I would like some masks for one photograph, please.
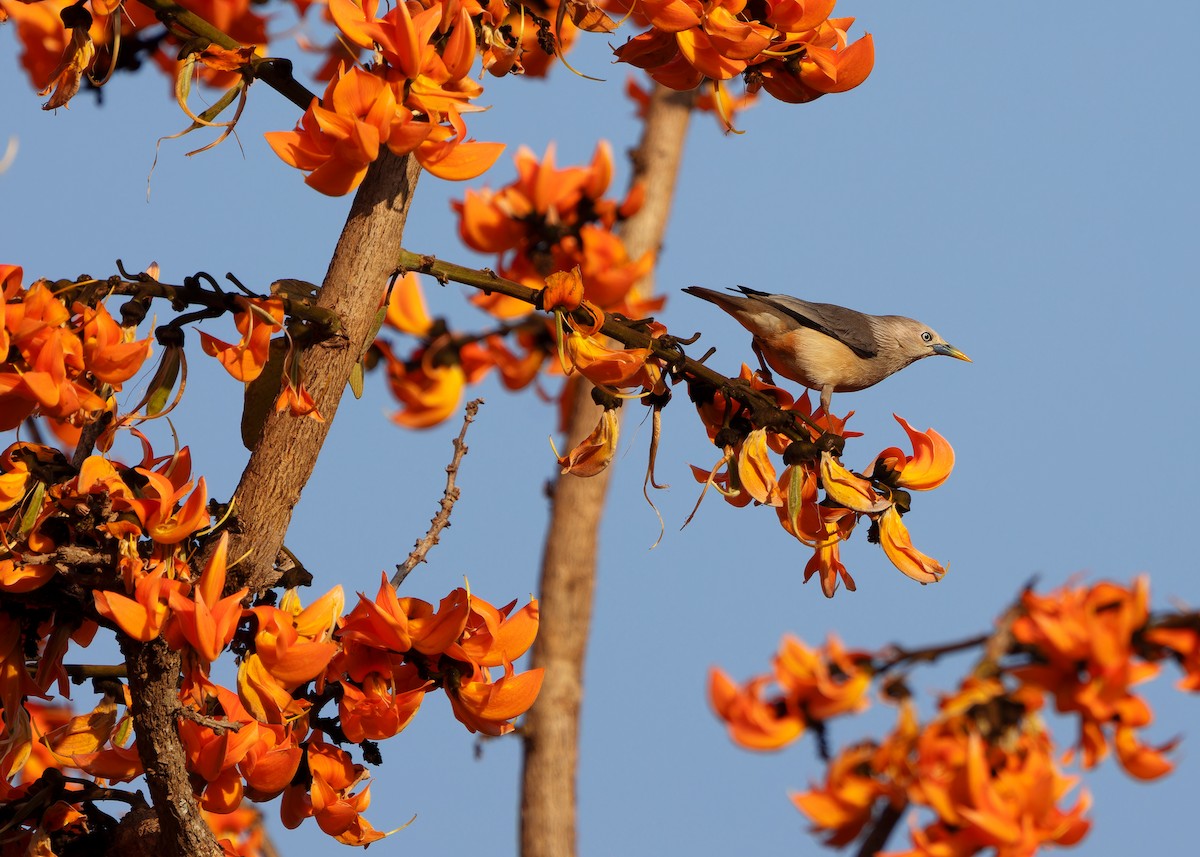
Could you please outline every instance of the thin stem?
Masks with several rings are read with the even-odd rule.
[[[432,520],[431,525],[425,536],[416,543],[413,550],[403,564],[397,565],[397,570],[391,581],[392,586],[398,588],[411,571],[420,563],[426,561],[426,556],[433,546],[438,544],[441,532],[449,525],[451,512],[461,493],[456,484],[456,478],[462,459],[468,451],[465,441],[467,430],[476,417],[479,407],[483,403],[483,399],[475,399],[467,404],[462,427],[453,443],[454,453],[450,464],[446,466],[447,480],[442,500],[439,505],[439,510]]]
[[[751,410],[754,422],[795,440],[812,441],[811,431],[796,424],[802,422],[815,429],[816,425],[802,413],[781,409],[773,398],[755,390],[740,380],[727,377],[686,356],[677,340],[661,337],[655,338],[639,326],[606,313],[601,333],[630,347],[647,349],[673,372],[701,381],[724,392]],[[453,281],[479,289],[487,293],[496,292],[536,306],[540,305],[541,291],[501,277],[489,269],[474,269],[442,261],[433,256],[421,255],[400,249],[396,265],[403,271],[415,271],[433,276],[442,281]],[[575,316],[582,324],[591,321],[585,309],[575,310]]]
[[[236,51],[246,47],[200,16],[168,0],[136,0],[141,4],[155,12],[157,18],[168,26],[175,25],[227,50]],[[249,75],[262,81],[305,111],[317,96],[296,80],[292,74],[292,64],[288,59],[253,56],[248,63]]]

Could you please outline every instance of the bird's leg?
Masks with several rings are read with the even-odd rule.
[[[826,415],[827,416],[832,416],[831,405],[831,398],[834,390],[832,385],[827,385],[821,388],[820,399],[820,404]]]
[[[774,385],[774,381],[773,376],[767,364],[758,339],[755,337],[752,341],[752,348],[758,359],[760,366],[760,374],[763,381],[767,384]]]

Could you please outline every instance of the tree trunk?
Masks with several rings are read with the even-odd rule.
[[[576,790],[580,704],[582,699],[583,669],[591,615],[600,525],[611,467],[592,477],[560,476],[556,482],[539,586],[541,622],[532,657],[532,665],[546,670],[539,699],[526,716],[523,727],[524,759],[520,829],[522,857],[573,857],[576,853]],[[642,140],[633,156],[634,179],[646,181],[646,200],[641,210],[623,224],[621,232],[631,258],[660,247],[667,222],[693,100],[692,93],[678,93],[656,86],[646,117]],[[570,392],[565,448],[570,450],[593,429],[601,411],[591,400],[591,385],[581,378]]]
[[[274,563],[300,494],[311,474],[353,367],[362,352],[387,281],[395,266],[406,218],[420,169],[414,157],[400,158],[385,151],[368,172],[357,193],[316,302],[337,314],[342,324],[341,335],[311,347],[303,354],[302,377],[325,419],[323,423],[282,412],[269,415],[234,497],[236,519],[229,551],[231,556],[249,555],[231,573],[230,589],[246,585],[255,593],[275,583]],[[159,853],[172,857],[205,857],[222,853],[200,814],[183,763],[183,750],[176,727],[180,658],[161,639],[145,644],[129,641],[125,648],[138,749],[145,767],[147,783],[160,823]]]

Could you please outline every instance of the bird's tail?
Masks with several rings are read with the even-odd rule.
[[[752,298],[734,294],[730,294],[696,286],[690,286],[682,288],[682,291],[709,302],[713,303],[727,312],[736,315],[739,311],[748,308]]]

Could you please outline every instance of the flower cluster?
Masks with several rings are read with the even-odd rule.
[[[300,46],[327,54],[316,77],[329,82],[322,97],[311,102],[294,130],[268,133],[267,140],[283,161],[307,173],[305,182],[322,193],[339,196],[356,188],[384,148],[398,155],[412,154],[430,173],[449,180],[473,179],[494,164],[504,146],[468,140],[463,114],[483,109],[475,103],[484,89],[471,75],[476,62],[493,76],[528,73],[538,77],[571,46],[578,29],[607,33],[619,26],[593,3],[565,0],[518,4],[502,0],[406,0],[379,14],[379,0],[293,0],[294,11],[302,17],[316,4],[337,35],[324,49],[305,36]],[[649,29],[614,49],[617,59],[643,69],[659,83],[682,92],[709,83],[707,98],[728,124],[738,103],[721,89],[724,82],[740,76],[749,95],[763,90],[783,102],[801,103],[859,86],[873,70],[874,50],[870,34],[850,43],[847,33],[854,18],[832,18],[834,0],[723,0],[714,4],[688,0],[615,0],[609,5]],[[244,92],[268,46],[267,16],[248,0],[190,0],[185,6],[238,44],[189,44],[178,21],[166,29],[151,9],[138,3],[0,0],[0,22],[13,18],[22,47],[21,63],[42,94],[51,93],[46,109],[66,106],[85,80],[99,87],[118,69],[138,68],[147,58],[176,78],[176,97],[196,127],[216,125],[216,116]],[[228,91],[220,106],[197,116],[186,104],[192,76]]]
[[[580,268],[585,298],[601,308],[637,318],[659,309],[663,301],[648,300],[636,286],[655,264],[652,252],[632,260],[614,228],[641,208],[645,187],[637,182],[621,202],[605,196],[612,182],[614,166],[610,144],[601,141],[588,165],[557,168],[553,144],[541,159],[523,147],[515,156],[517,179],[498,190],[467,190],[462,201],[453,203],[459,218],[459,235],[465,245],[476,252],[497,256],[496,272],[506,278],[539,289],[550,274]],[[528,305],[500,295],[476,297],[477,305],[501,319],[528,313]]]
[[[140,776],[143,764],[132,742],[128,688],[115,682],[92,712],[70,717],[27,700],[67,694],[65,658],[72,645],[87,646],[100,626],[142,643],[160,639],[184,656],[178,726],[194,791],[204,811],[223,815],[241,811],[244,799],[263,801],[281,796],[283,823],[292,828],[311,816],[324,832],[344,843],[362,845],[383,837],[361,816],[370,801],[368,774],[340,744],[367,744],[395,736],[408,725],[427,693],[442,689],[455,715],[471,732],[504,735],[537,698],[542,670],[515,673],[513,664],[531,645],[538,629],[538,604],[494,606],[459,587],[435,606],[416,598],[401,598],[385,577],[374,599],[364,595],[346,612],[341,586],[303,607],[295,590],[245,606],[248,591],[230,584],[227,534],[212,542],[202,570],[194,562],[212,525],[203,478],[193,481],[188,449],[157,459],[147,446],[142,463],[131,468],[94,454],[76,471],[57,450],[19,442],[0,455],[0,528],[9,551],[0,562],[0,589],[5,596],[0,615],[0,770],[5,801],[21,800],[48,766],[118,783]],[[229,650],[239,655],[235,690],[213,682],[211,666]],[[31,816],[30,838],[66,821]],[[36,670],[26,668],[28,654],[37,653]],[[336,705],[336,717],[322,711]]]
[[[110,396],[137,373],[151,352],[150,339],[135,340],[135,328],[119,325],[102,305],[93,307],[75,301],[70,307],[56,296],[47,282],[41,279],[26,288],[22,286],[22,268],[0,264],[0,286],[5,301],[0,319],[0,351],[6,358],[0,366],[0,430],[13,429],[34,413],[77,428],[114,406]]]
[[[693,0],[613,0],[613,5],[631,14],[637,22],[650,28],[614,50],[618,60],[643,69],[660,84],[679,91],[690,90],[707,81],[716,89],[719,100],[722,82],[741,76],[750,95],[761,90],[786,103],[806,103],[826,94],[844,92],[864,82],[874,66],[874,43],[869,33],[851,44],[847,35],[854,18],[832,18],[835,0],[766,0],[762,2],[731,0],[703,3]]]
[[[840,543],[849,538],[860,518],[872,520],[870,539],[879,543],[890,561],[907,576],[922,583],[935,583],[945,575],[946,567],[914,548],[901,516],[909,511],[912,491],[930,490],[944,483],[953,468],[954,454],[951,445],[936,430],[917,431],[899,416],[895,416],[913,446],[911,456],[894,446],[881,451],[861,475],[849,471],[838,459],[841,441],[857,435],[844,427],[852,412],[842,419],[818,409],[814,414],[807,392],[797,400],[780,388],[764,383],[743,364],[740,379],[752,389],[771,397],[782,411],[800,414],[808,438],[796,440],[768,428],[757,428],[748,420],[748,410],[721,392],[701,385],[693,385],[692,396],[711,439],[723,451],[716,465],[707,469],[692,467],[695,480],[716,488],[731,505],[742,507],[752,502],[774,507],[784,529],[815,552],[804,569],[805,581],[817,574],[826,597],[832,597],[841,581],[853,592],[856,584],[840,559]],[[778,475],[770,453],[782,454],[786,467]]]
[[[35,0],[0,0],[0,22],[7,16],[13,19],[22,49],[20,60],[30,79],[42,95],[50,95],[46,110],[66,106],[85,80],[99,87],[118,70],[133,70],[147,62],[173,76],[196,73],[206,84],[227,89],[241,79],[236,65],[214,59],[221,50],[215,46],[200,54],[201,62],[188,65],[180,57],[180,49],[186,40],[181,31],[171,32],[148,6],[114,0]],[[241,43],[251,46],[268,44],[267,16],[251,0],[189,0],[183,5]],[[302,13],[307,2],[296,0],[294,6]]]
[[[610,146],[601,142],[588,166],[556,167],[552,145],[540,161],[525,148],[516,155],[517,179],[498,190],[468,190],[463,200],[455,203],[461,239],[474,251],[497,255],[496,273],[542,293],[541,308],[556,315],[548,319],[528,303],[497,292],[479,294],[472,301],[497,319],[499,327],[482,335],[462,336],[448,331],[445,321],[430,318],[415,274],[398,278],[391,291],[385,320],[390,328],[422,340],[408,356],[401,359],[385,339],[377,341],[378,352],[385,359],[390,390],[404,407],[393,419],[407,427],[429,427],[453,414],[467,384],[478,382],[494,367],[506,389],[517,390],[532,384],[544,366],[580,374],[600,385],[614,388],[655,387],[661,376],[637,375],[650,355],[645,349],[615,352],[602,343],[597,332],[607,310],[638,318],[658,309],[663,301],[645,297],[638,284],[654,265],[651,253],[632,259],[614,229],[641,207],[642,189],[637,184],[622,202],[607,197],[614,169]],[[583,305],[588,307],[597,329],[587,331],[569,324],[566,316]],[[558,351],[562,360],[550,360]]]
[[[1121,766],[1132,776],[1145,780],[1157,778],[1172,769],[1164,754],[1173,744],[1153,748],[1140,741],[1136,731],[1151,724],[1152,712],[1146,700],[1132,692],[1131,688],[1156,676],[1160,666],[1139,656],[1139,635],[1150,621],[1148,580],[1142,576],[1129,589],[1106,582],[1087,589],[1066,589],[1044,597],[1028,591],[1021,599],[1022,615],[1013,623],[1013,638],[1037,652],[1040,657],[1014,674],[1028,687],[1053,696],[1057,711],[1077,716],[1079,720],[1079,747],[1084,768],[1091,768],[1107,755],[1110,743]],[[1149,631],[1149,640],[1168,632],[1162,629]]]
[[[856,712],[868,706],[867,692],[872,678],[869,657],[859,653],[847,652],[836,637],[831,637],[823,649],[813,650],[791,635],[784,637],[770,675],[757,677],[738,688],[721,669],[712,668],[709,679],[709,694],[715,711],[725,723],[733,740],[741,746],[757,750],[776,750],[799,738],[811,724],[818,724],[837,715]]]
[[[1153,719],[1149,705],[1130,688],[1158,673],[1160,661],[1173,657],[1187,673],[1180,688],[1194,691],[1198,676],[1191,643],[1198,623],[1196,613],[1150,614],[1145,579],[1126,587],[1111,583],[1066,588],[1043,596],[1027,590],[990,636],[922,649],[847,652],[834,638],[818,650],[786,636],[770,673],[738,685],[714,667],[708,688],[713,708],[737,744],[751,750],[775,750],[814,730],[828,766],[823,781],[792,799],[827,845],[841,847],[870,834],[890,812],[893,823],[910,807],[933,814],[924,826],[910,823],[912,842],[907,857],[976,854],[988,848],[1005,857],[1031,854],[1044,845],[1072,845],[1087,835],[1090,799],[1085,792],[1065,805],[1079,777],[1068,776],[1061,767],[1075,759],[1083,770],[1093,768],[1111,748],[1125,772],[1141,781],[1161,777],[1173,767],[1165,755],[1175,743],[1149,747],[1135,733]],[[976,646],[985,654],[955,692],[940,699],[935,716],[923,724],[903,670]],[[855,743],[830,756],[826,749],[832,718],[866,709],[871,682],[878,680],[882,697],[899,708],[895,727],[886,737]],[[1078,722],[1080,753],[1062,754],[1042,718],[1046,695],[1054,697],[1056,711]]]

